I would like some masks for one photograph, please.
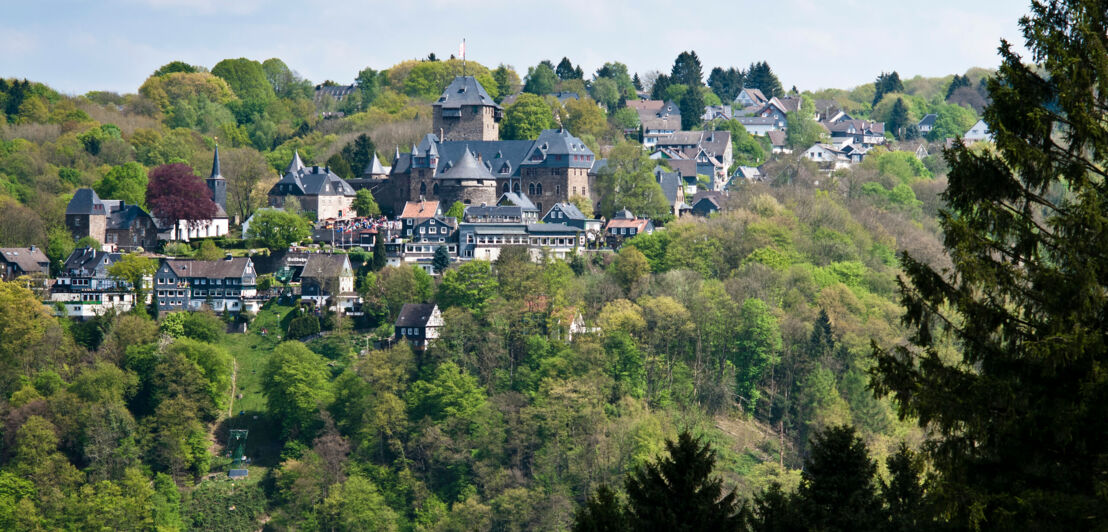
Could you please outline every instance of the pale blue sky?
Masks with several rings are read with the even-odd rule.
[[[366,65],[380,70],[402,60],[455,53],[462,38],[467,38],[467,57],[491,67],[505,62],[522,73],[542,59],[559,60],[564,54],[590,74],[606,61],[626,62],[632,72],[668,71],[679,51],[693,49],[699,54],[707,74],[713,66],[746,66],[753,61],[767,60],[787,88],[795,84],[800,90],[852,86],[872,81],[881,71],[897,70],[903,78],[961,73],[971,66],[995,67],[999,62],[996,52],[1001,37],[1022,46],[1017,20],[1029,9],[1023,0],[958,0],[898,1],[830,0],[634,1],[570,0],[536,3],[502,0],[355,1],[335,0],[308,3],[277,0],[130,0],[68,1],[38,0],[5,6],[0,23],[0,77],[27,77],[74,95],[97,89],[132,93],[155,68],[174,59],[209,67],[227,57],[280,58],[308,79],[348,82]]]

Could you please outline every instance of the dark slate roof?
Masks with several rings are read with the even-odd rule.
[[[921,127],[926,126],[933,126],[937,118],[937,115],[933,113],[925,115],[919,122],[917,125]]]
[[[777,120],[771,117],[745,116],[737,117],[737,120],[744,125],[773,125],[777,123]]]
[[[475,141],[440,141],[436,135],[428,134],[407,154],[401,154],[392,171],[399,174],[410,172],[413,156],[418,166],[427,163],[428,158],[436,157],[436,175],[446,171],[448,165],[453,166],[458,164],[467,149],[497,178],[520,177],[520,167],[564,167],[587,168],[594,164],[595,156],[584,143],[564,130],[544,130],[536,140]],[[586,156],[575,161],[573,155]]]
[[[722,155],[731,142],[731,135],[729,131],[710,131],[678,131],[668,136],[662,137],[657,140],[657,147],[684,147],[689,146],[702,148],[711,156]]]
[[[581,229],[560,223],[536,223],[534,224],[527,224],[527,233],[579,233]]]
[[[240,278],[244,276],[251,261],[247,256],[234,258],[211,261],[204,261],[188,259],[164,259],[166,263],[178,277],[187,277],[217,279],[234,278]]]
[[[213,160],[212,171],[209,179],[224,179],[222,175],[221,176],[220,163],[218,145],[216,145],[215,148]]]
[[[676,204],[678,200],[678,193],[684,184],[679,172],[666,172],[660,166],[655,169],[655,174],[666,198],[670,205]]]
[[[348,255],[342,254],[314,253],[309,255],[308,259],[303,269],[301,276],[303,278],[325,279],[339,277],[348,263]]]
[[[465,208],[464,214],[464,218],[467,222],[472,218],[522,218],[523,209],[518,206],[512,205],[470,205]]]
[[[48,270],[50,261],[42,250],[37,248],[0,248],[0,254],[5,262],[18,265],[21,270],[28,273],[35,272],[45,272]]]
[[[383,175],[389,173],[381,163],[376,154],[374,152],[372,161],[367,165],[363,172],[363,175]]]
[[[90,188],[81,188],[76,191],[73,197],[67,206],[66,215],[75,214],[106,214],[103,203],[94,191]]]
[[[497,205],[512,205],[520,207],[524,211],[537,211],[538,209],[530,199],[523,192],[507,192],[502,194],[498,200]]]
[[[457,76],[446,88],[434,105],[447,109],[455,109],[465,106],[490,106],[499,109],[501,108],[473,76]]]
[[[352,196],[356,194],[353,188],[344,180],[331,171],[328,167],[313,166],[309,167],[304,166],[297,151],[292,161],[283,177],[269,191],[270,195],[318,196],[323,195],[332,196],[337,195]]]
[[[494,180],[495,177],[487,166],[478,161],[471,151],[466,147],[457,161],[447,161],[445,170],[436,174],[435,178],[444,179],[467,180]]]
[[[595,159],[593,164],[589,171],[589,175],[597,175],[608,166],[608,159],[604,158],[602,159]]]
[[[574,204],[566,202],[559,202],[554,205],[551,210],[556,208],[561,210],[567,219],[576,220],[583,220],[587,219],[585,216]]]
[[[394,325],[397,327],[426,327],[433,313],[436,308],[436,304],[416,304],[408,303],[403,306]]]
[[[114,263],[123,256],[119,253],[111,253],[102,251],[98,251],[92,248],[75,249],[66,260],[62,270],[71,275],[77,274],[77,272],[83,271],[87,274],[92,274],[96,269],[102,265],[106,268],[106,266]]]

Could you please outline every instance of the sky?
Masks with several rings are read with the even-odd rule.
[[[260,61],[277,56],[308,80],[350,83],[362,68],[384,69],[403,60],[423,58],[432,52],[442,58],[456,53],[463,37],[467,43],[467,58],[492,67],[504,62],[525,76],[527,67],[547,58],[556,63],[565,55],[589,75],[606,62],[621,61],[633,72],[668,71],[679,52],[695,49],[707,73],[715,66],[744,68],[754,61],[767,61],[785,86],[808,90],[848,88],[873,81],[880,72],[896,70],[903,79],[962,73],[972,66],[995,68],[999,63],[997,49],[1003,37],[1023,51],[1018,19],[1029,11],[1026,0],[932,0],[924,1],[802,0],[658,1],[563,0],[555,3],[500,0],[327,0],[312,2],[281,0],[38,0],[7,5],[0,20],[0,76],[37,80],[70,95],[99,89],[132,94],[157,67],[176,59],[210,68],[223,58],[249,57]]]

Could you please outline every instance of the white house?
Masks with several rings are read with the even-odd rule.
[[[987,141],[993,141],[993,136],[991,132],[989,132],[988,127],[982,119],[979,119],[966,133],[963,138],[966,142]]]

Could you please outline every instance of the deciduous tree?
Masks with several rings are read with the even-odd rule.
[[[150,179],[146,194],[148,204],[157,218],[164,222],[173,224],[174,237],[182,220],[190,229],[196,227],[201,221],[213,219],[218,209],[211,198],[211,192],[201,178],[194,174],[188,165],[181,163],[173,163],[154,168],[149,175]]]

